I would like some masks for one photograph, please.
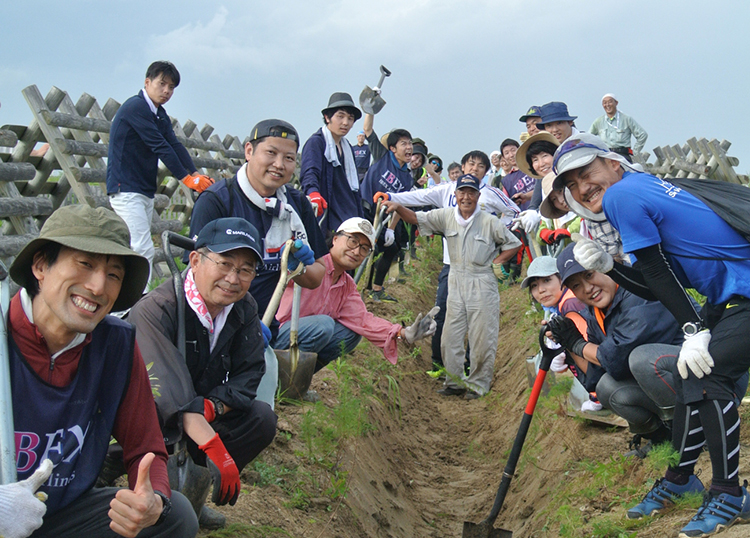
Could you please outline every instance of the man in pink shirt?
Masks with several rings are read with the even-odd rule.
[[[329,254],[322,258],[327,270],[320,286],[314,289],[302,289],[300,312],[299,334],[300,350],[318,353],[316,372],[343,354],[352,351],[363,337],[382,350],[387,360],[393,364],[397,363],[397,340],[402,339],[411,344],[434,333],[436,324],[432,318],[437,312],[430,311],[424,318],[419,313],[413,325],[406,327],[391,323],[368,312],[353,279],[347,272],[356,269],[368,256],[375,241],[375,232],[370,222],[356,216],[343,222],[336,231]],[[281,324],[275,346],[282,349],[288,347],[293,293],[293,286],[291,282],[283,296],[276,317]]]

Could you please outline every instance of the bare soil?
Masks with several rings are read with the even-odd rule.
[[[242,474],[246,487],[236,506],[218,508],[233,523],[245,524],[221,536],[271,536],[361,538],[461,537],[463,521],[479,522],[488,515],[530,391],[524,360],[537,352],[537,327],[541,315],[532,313],[527,293],[515,285],[501,292],[501,323],[493,387],[486,397],[471,401],[436,394],[442,383],[424,374],[430,364],[429,342],[423,343],[419,354],[403,344],[393,374],[399,381],[398,413],[393,411],[385,380],[378,385],[382,393],[370,403],[369,418],[375,429],[363,437],[347,440],[336,467],[348,473],[346,498],[333,500],[324,495],[328,479],[322,470],[318,476],[319,486],[305,509],[291,507],[289,493],[277,485],[255,486],[257,473],[247,470]],[[565,394],[554,394],[541,399],[510,490],[495,526],[512,530],[515,538],[561,536],[558,509],[564,502],[582,524],[578,530],[565,529],[568,536],[674,536],[693,514],[695,509],[680,509],[652,519],[648,526],[621,534],[599,530],[593,526],[604,518],[623,515],[627,506],[637,503],[664,469],[653,470],[639,460],[625,464],[626,473],[585,500],[578,495],[563,500],[558,493],[569,488],[585,488],[592,475],[582,470],[582,462],[604,462],[628,450],[629,435],[626,429],[599,426],[565,416]],[[304,449],[299,434],[303,417],[310,405],[277,407],[280,434],[260,458],[270,465],[294,468],[300,463]],[[392,319],[406,308],[413,312],[426,311],[433,305],[433,288],[421,294],[408,284],[389,286],[389,292],[402,299],[400,304],[367,304],[377,315]],[[334,373],[324,369],[312,382],[326,406],[337,406]],[[743,423],[740,476],[750,476],[750,434]],[[750,536],[750,526],[737,526],[721,534],[727,538]],[[706,454],[701,459],[704,482],[712,475]],[[632,484],[632,494],[624,496],[620,487]],[[347,360],[359,361],[360,350]],[[436,271],[436,264],[422,270]]]

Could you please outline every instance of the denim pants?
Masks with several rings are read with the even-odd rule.
[[[352,351],[361,340],[361,336],[326,315],[314,315],[300,318],[298,336],[299,348],[302,351],[318,353],[315,373],[343,354]],[[288,349],[290,344],[290,336],[291,323],[287,322],[280,327],[278,334],[272,345],[275,349]]]

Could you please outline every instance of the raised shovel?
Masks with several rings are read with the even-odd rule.
[[[463,527],[462,538],[511,538],[513,532],[502,528],[498,529],[492,527],[501,509],[510,486],[533,415],[534,410],[552,361],[555,356],[560,353],[560,349],[551,349],[546,346],[545,340],[546,326],[542,326],[539,336],[539,341],[542,352],[542,357],[533,387],[507,463],[504,470],[501,482],[497,491],[495,500],[489,516],[478,524],[471,522],[465,521]]]
[[[359,99],[360,106],[365,113],[375,115],[385,106],[386,102],[380,95],[380,91],[385,78],[391,75],[391,73],[385,66],[381,65],[380,68],[381,76],[377,85],[373,89],[366,85],[361,93]]]
[[[301,289],[295,282],[292,311],[289,350],[274,350],[279,364],[279,392],[281,396],[296,400],[301,400],[308,390],[315,372],[317,357],[316,353],[300,351],[298,345],[298,331]],[[270,327],[279,305],[288,281],[302,272],[304,265],[300,262],[295,270],[290,272],[286,270],[289,255],[294,249],[294,240],[287,240],[279,266],[283,269],[273,295],[264,313],[263,322],[266,326]]]
[[[0,417],[1,421],[0,426],[0,484],[8,484],[16,482],[16,460],[11,389],[8,341],[8,311],[10,300],[10,277],[4,264],[0,260],[0,314],[2,318],[0,326]]]

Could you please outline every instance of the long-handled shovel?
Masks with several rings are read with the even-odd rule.
[[[376,214],[373,225],[375,238],[379,237],[381,232],[385,225],[391,220],[391,215],[385,216],[386,208],[382,208],[382,201],[379,200],[376,207]],[[373,245],[373,248],[365,261],[360,265],[355,274],[354,279],[356,285],[360,281],[362,276],[366,276],[365,280],[369,280],[369,273],[371,269],[375,255],[375,249]]]
[[[9,484],[16,481],[16,465],[12,402],[9,361],[7,316],[10,299],[10,286],[8,272],[4,264],[0,261],[0,484]]]
[[[365,113],[370,114],[377,114],[384,107],[386,103],[380,95],[380,91],[385,78],[391,75],[391,73],[385,66],[381,65],[380,68],[381,76],[377,85],[373,89],[366,85],[359,97],[359,103]]]
[[[552,361],[555,356],[560,353],[560,349],[550,349],[545,344],[545,338],[546,326],[540,330],[539,339],[540,346],[543,354],[539,369],[522,420],[500,483],[492,509],[488,517],[478,524],[471,522],[465,521],[463,527],[462,538],[512,538],[512,531],[504,529],[494,529],[493,525],[502,507],[517,465],[524,442],[530,426],[534,410]]]
[[[295,284],[295,294],[293,302],[290,337],[290,350],[274,350],[279,363],[279,391],[281,395],[292,399],[301,400],[309,388],[314,373],[318,354],[299,351],[297,342],[299,313],[299,297],[301,293],[301,288]],[[296,269],[290,272],[286,270],[289,255],[294,249],[294,241],[290,239],[286,243],[280,263],[281,274],[273,295],[266,309],[262,320],[265,325],[270,327],[279,305],[288,281],[302,272],[304,268],[303,264],[299,263]]]

